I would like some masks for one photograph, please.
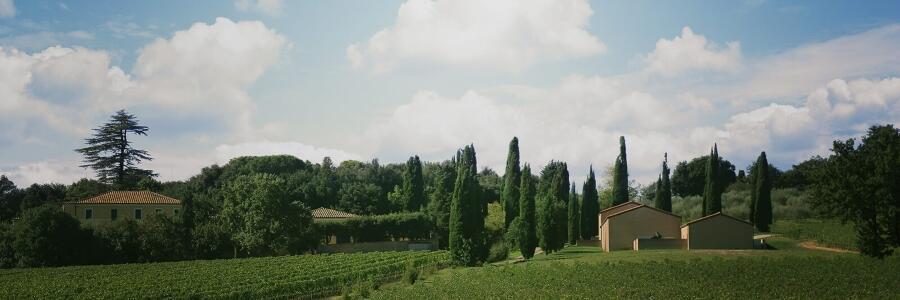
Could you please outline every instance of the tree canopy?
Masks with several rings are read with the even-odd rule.
[[[81,167],[90,168],[95,171],[99,180],[105,183],[111,183],[126,188],[133,186],[142,178],[157,176],[150,170],[137,168],[139,162],[153,160],[147,151],[132,147],[132,142],[128,138],[129,134],[146,136],[149,128],[139,124],[135,116],[130,114],[123,110],[119,110],[112,116],[108,122],[94,130],[93,136],[84,140],[88,146],[74,150],[84,155],[84,163]]]

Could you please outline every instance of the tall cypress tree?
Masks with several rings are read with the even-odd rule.
[[[708,161],[706,173],[706,184],[704,189],[703,206],[703,214],[704,216],[716,213],[721,211],[721,187],[718,176],[720,159],[719,158],[717,149],[717,145],[714,144],[714,148],[712,150]]]
[[[518,217],[520,229],[520,236],[518,237],[519,249],[525,259],[530,259],[534,254],[535,248],[537,245],[535,208],[535,195],[536,193],[534,180],[530,167],[526,164],[522,170],[522,174],[520,188],[519,215]]]
[[[475,160],[474,146],[468,145],[458,154],[460,158],[458,163],[457,176],[451,206],[449,244],[452,262],[459,265],[473,266],[484,261],[485,251],[483,236],[484,226],[484,216],[482,210],[478,184],[476,179],[477,167]]]
[[[769,232],[769,225],[772,224],[772,208],[771,199],[772,179],[770,175],[769,168],[765,152],[762,152],[757,161],[756,168],[756,177],[754,191],[756,195],[755,216],[755,224],[759,232]]]
[[[580,230],[582,238],[586,240],[598,235],[598,227],[599,199],[594,171],[590,166],[588,177],[583,186],[582,192],[581,219],[581,230]]]
[[[629,201],[628,180],[628,172],[625,141],[624,136],[620,136],[620,153],[616,160],[615,165],[613,183],[613,205],[621,204]]]
[[[567,235],[567,204],[569,197],[569,184],[567,167],[565,163],[556,161],[552,161],[542,170],[537,195],[537,233],[539,244],[546,254],[562,249],[566,241]]]
[[[521,175],[519,150],[517,137],[513,137],[509,144],[509,148],[505,173],[504,175],[503,188],[501,196],[501,203],[503,204],[505,213],[505,227],[509,228],[510,223],[518,216],[518,211],[519,207],[518,203],[520,196],[520,181]]]
[[[662,173],[658,182],[657,187],[656,200],[656,204],[655,202],[657,208],[666,211],[671,212],[672,208],[671,197],[672,196],[671,185],[669,174],[670,174],[670,170],[667,164],[667,152],[664,156],[664,160],[662,164]]]
[[[571,190],[570,197],[568,205],[568,241],[570,245],[575,245],[580,237],[580,214],[579,205],[576,192],[576,186],[574,181],[571,186]]]
[[[662,177],[661,173],[658,177],[657,181],[653,184],[654,188],[654,207],[659,208],[661,207],[662,201]]]
[[[425,187],[421,161],[417,155],[409,158],[402,174],[402,180],[401,187],[403,194],[403,209],[411,212],[418,211],[426,204]]]
[[[427,207],[427,211],[435,226],[435,234],[438,238],[439,248],[446,249],[448,245],[450,210],[458,166],[455,158],[449,161],[446,161],[440,165],[434,177],[434,187],[430,196],[430,201]]]

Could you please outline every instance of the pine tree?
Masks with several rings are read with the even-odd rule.
[[[520,185],[521,172],[519,164],[520,158],[517,136],[510,141],[506,168],[503,180],[503,188],[501,196],[501,203],[503,204],[505,213],[505,227],[509,228],[510,223],[518,216],[519,203],[521,183]]]
[[[567,207],[569,188],[568,173],[566,163],[556,161],[552,161],[542,170],[537,195],[537,234],[540,247],[548,254],[562,249],[566,241],[567,233]]]
[[[525,259],[530,259],[534,254],[537,243],[535,209],[535,195],[536,193],[534,180],[530,168],[527,164],[523,167],[521,177],[519,209],[520,213],[518,217],[520,229],[520,236],[518,237],[519,249]]]
[[[620,155],[616,158],[613,182],[613,205],[621,204],[629,201],[628,178],[628,172],[625,141],[624,136],[620,136]]]
[[[579,205],[576,192],[576,187],[575,183],[572,183],[571,188],[570,198],[568,204],[568,241],[570,245],[575,245],[580,237],[580,214]]]
[[[409,158],[402,174],[402,183],[401,185],[404,210],[412,212],[418,211],[426,204],[425,187],[421,161],[417,155]]]
[[[599,199],[594,171],[590,166],[588,177],[583,186],[582,193],[581,218],[581,233],[582,239],[588,240],[598,235],[598,227]]]
[[[127,134],[146,135],[150,128],[140,125],[134,115],[128,114],[125,110],[120,110],[111,117],[110,121],[100,127],[95,129],[92,137],[85,140],[87,147],[74,150],[84,156],[84,164],[79,167],[92,168],[96,173],[98,178],[101,182],[115,184],[120,188],[125,189],[133,187],[143,178],[157,176],[152,171],[135,167],[143,160],[153,160],[147,151],[133,148]]]
[[[468,145],[459,154],[460,159],[458,162],[457,177],[451,204],[450,223],[449,245],[452,261],[458,265],[473,266],[484,261],[486,254],[483,237],[484,225],[484,216],[482,210],[478,184],[476,180],[477,166],[475,160],[474,146]]]
[[[762,152],[759,157],[756,166],[756,186],[753,187],[756,195],[756,203],[754,211],[755,215],[754,222],[759,232],[769,232],[769,225],[772,224],[772,210],[771,197],[772,179],[770,175],[768,163],[765,152]]]
[[[664,160],[662,164],[662,172],[659,179],[657,183],[656,200],[655,206],[659,209],[666,211],[671,212],[672,207],[671,199],[672,195],[670,177],[669,178],[670,170],[667,164],[667,152],[664,156]]]
[[[719,164],[720,162],[717,149],[717,145],[714,145],[709,158],[708,161],[706,173],[706,184],[704,189],[703,206],[703,214],[704,216],[716,213],[721,211],[721,187],[718,181]]]

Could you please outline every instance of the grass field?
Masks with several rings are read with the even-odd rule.
[[[853,250],[858,249],[856,245],[856,234],[851,224],[842,224],[838,221],[830,220],[807,219],[803,220],[780,220],[775,222],[770,230],[774,233],[781,234],[797,240],[811,240],[820,245],[829,247]]]
[[[305,298],[338,294],[346,286],[364,282],[380,283],[399,279],[410,263],[419,268],[438,267],[447,263],[448,255],[446,251],[432,252],[378,252],[359,254],[308,255],[222,260],[73,267],[0,270],[0,299],[126,299],[149,298]]]
[[[594,247],[568,247],[563,251],[550,255],[539,255],[531,262],[499,264],[480,268],[454,268],[446,269],[413,285],[396,286],[382,289],[373,294],[373,298],[386,299],[555,299],[564,298],[591,299],[602,298],[653,299],[712,298],[735,299],[807,298],[812,299],[877,298],[900,298],[900,256],[881,261],[867,258],[854,254],[843,254],[799,248],[794,241],[784,238],[771,238],[770,243],[780,250],[713,251],[686,251],[678,250],[602,252]]]

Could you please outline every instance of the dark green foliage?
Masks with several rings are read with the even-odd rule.
[[[534,254],[537,243],[535,202],[536,190],[533,176],[530,167],[526,164],[522,171],[520,190],[520,199],[519,203],[520,207],[519,211],[520,213],[517,219],[519,235],[517,241],[519,245],[519,249],[525,259],[530,259]]]
[[[355,242],[367,242],[397,240],[403,239],[414,240],[428,239],[433,229],[434,225],[429,216],[421,212],[416,212],[412,213],[398,213],[385,215],[367,216],[337,221],[324,221],[314,223],[318,228],[318,232],[324,236],[329,236],[333,235],[343,238],[350,238]]]
[[[115,184],[121,189],[127,189],[133,187],[141,178],[157,176],[151,170],[141,169],[136,166],[142,161],[153,160],[147,151],[134,148],[128,138],[128,134],[142,135],[146,136],[149,129],[145,126],[140,125],[134,115],[129,114],[123,110],[118,110],[107,123],[94,130],[93,136],[85,140],[87,147],[74,150],[84,155],[84,164],[80,167],[88,167],[94,170],[101,182]]]
[[[482,210],[485,217],[487,217],[488,211],[488,203],[500,202],[502,179],[496,172],[486,167],[476,175],[476,180],[478,184],[478,191],[480,200],[482,204]]]
[[[568,214],[567,218],[568,224],[567,233],[568,241],[569,245],[573,245],[577,244],[577,240],[580,239],[581,234],[580,233],[580,213],[578,197],[577,198],[575,182],[571,186],[571,191],[568,203]]]
[[[456,163],[454,159],[441,164],[439,168],[435,171],[433,187],[428,206],[427,211],[434,225],[435,234],[438,239],[440,248],[445,250],[448,246],[450,213],[450,209],[456,178]]]
[[[826,159],[819,156],[815,156],[807,160],[794,165],[793,165],[791,169],[780,174],[780,176],[775,177],[773,181],[776,188],[784,188],[791,187],[801,189],[805,189],[814,183],[814,179],[815,173],[819,171],[826,163]]]
[[[834,141],[832,149],[833,153],[818,171],[814,172],[814,180],[812,201],[817,208],[826,214],[854,224],[861,254],[881,258],[892,254],[895,247],[900,246],[900,131],[891,125],[872,126],[857,147],[854,138],[843,141]]]
[[[690,162],[684,161],[678,163],[671,177],[671,188],[673,195],[684,197],[695,195],[702,196],[704,192],[706,181],[706,169],[709,163],[708,161],[709,155],[692,159]],[[735,166],[729,161],[719,157],[718,181],[722,184],[723,188],[728,186],[737,180],[735,173]]]
[[[520,196],[520,185],[521,175],[519,150],[517,136],[510,141],[505,172],[503,178],[501,200],[505,213],[505,227],[508,228],[510,223],[518,216],[519,207],[518,203]]]
[[[662,164],[662,172],[658,180],[656,185],[655,202],[655,207],[662,210],[670,212],[672,211],[672,198],[671,185],[669,177],[669,173],[670,171],[667,164],[667,153],[664,160]]]
[[[4,175],[0,175],[0,223],[12,219],[17,216],[20,210],[22,197],[21,191],[17,188],[15,184]]]
[[[22,211],[47,204],[59,204],[65,200],[66,190],[66,186],[61,184],[33,184],[22,191],[20,206],[20,210]]]
[[[141,222],[139,227],[140,231],[139,238],[141,252],[140,261],[145,262],[174,261],[188,258],[188,245],[184,236],[187,234],[182,225],[177,223],[174,219],[161,214],[152,214]]]
[[[409,158],[403,173],[402,192],[401,200],[402,200],[403,209],[410,212],[419,211],[422,207],[426,205],[425,188],[421,162],[418,156],[414,156]]]
[[[598,221],[597,217],[599,212],[599,199],[594,171],[590,166],[588,177],[583,186],[582,191],[581,220],[581,238],[587,240],[598,235]]]
[[[11,230],[14,237],[13,249],[18,267],[45,267],[71,265],[90,263],[90,253],[93,243],[93,236],[90,230],[83,229],[78,221],[70,215],[53,206],[47,205],[29,209],[24,211],[21,219],[16,222]]]
[[[13,244],[15,240],[15,236],[13,235],[12,228],[11,224],[0,222],[0,269],[11,268],[16,267],[16,260],[15,253],[13,248]]]
[[[130,220],[120,220],[96,227],[95,236],[103,243],[107,254],[105,261],[109,263],[132,263],[141,261],[141,257],[146,257],[142,252],[141,230],[139,225],[136,221]],[[229,254],[231,250],[229,247]]]
[[[66,189],[65,196],[65,201],[78,201],[102,194],[111,190],[110,186],[97,180],[84,178],[74,183],[73,183]]]
[[[768,163],[765,152],[761,152],[756,164],[757,169],[754,175],[756,176],[754,181],[755,185],[753,188],[754,198],[754,202],[752,203],[753,211],[752,219],[758,231],[763,232],[768,232],[773,220],[771,195],[772,185],[772,180],[771,173],[766,170]]]
[[[202,223],[196,226],[191,233],[191,241],[190,245],[195,259],[219,259],[233,257],[234,242],[231,238],[226,226],[220,222],[213,221]]]
[[[312,220],[309,210],[299,203],[289,197],[285,180],[270,174],[256,174],[254,175],[242,175],[227,183],[224,189],[224,202],[221,215],[238,248],[244,253],[250,255],[289,253],[301,253],[316,246],[318,240],[312,229]]]
[[[704,188],[703,207],[703,214],[704,216],[720,212],[722,208],[722,200],[721,195],[724,190],[723,183],[720,182],[720,177],[718,173],[721,169],[719,165],[720,160],[718,154],[717,145],[714,145],[710,155],[711,159],[707,159],[706,180],[706,184]]]
[[[626,149],[624,136],[622,136],[619,141],[620,145],[620,153],[615,162],[613,176],[612,205],[618,205],[629,201],[628,171],[626,153]]]
[[[547,254],[560,250],[564,247],[567,236],[567,204],[569,197],[569,177],[566,164],[558,161],[551,161],[541,172],[540,182],[537,193],[537,227],[536,225],[539,245],[544,251]]]
[[[484,227],[484,217],[486,213],[485,203],[481,199],[479,192],[479,187],[475,177],[477,170],[474,147],[470,145],[457,152],[458,169],[451,205],[449,233],[449,246],[452,262],[458,265],[473,266],[485,261],[487,253],[483,237]]]

